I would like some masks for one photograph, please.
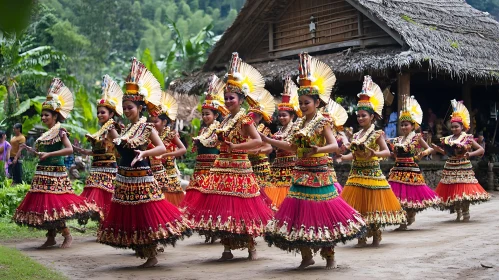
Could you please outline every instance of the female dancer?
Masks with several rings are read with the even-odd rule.
[[[340,105],[331,99],[330,99],[327,105],[324,109],[323,116],[327,118],[331,121],[332,129],[333,134],[338,144],[339,148],[338,154],[340,154],[346,150],[345,146],[349,145],[348,139],[343,131],[343,126],[348,119],[348,115],[345,109]],[[343,188],[339,182],[338,182],[336,173],[334,169],[334,162],[333,157],[329,156],[329,164],[333,178],[335,182],[335,186],[340,195]]]
[[[358,132],[354,134],[352,142],[348,148],[353,152],[350,154],[341,156],[340,160],[353,160],[352,168],[347,181],[341,195],[347,203],[360,212],[369,228],[367,234],[358,240],[358,246],[365,246],[367,237],[373,236],[373,246],[379,246],[381,239],[381,228],[387,225],[396,225],[406,222],[405,214],[397,198],[391,189],[387,181],[380,168],[379,159],[390,155],[382,130],[375,130],[374,121],[376,117],[380,118],[382,111],[384,102],[382,93],[378,85],[373,83],[370,76],[365,76],[362,92],[359,95],[359,99],[357,113],[357,119],[359,124],[362,129]]]
[[[96,133],[86,136],[92,146],[91,150],[84,149],[79,147],[73,146],[74,150],[82,154],[93,156],[92,166],[83,191],[80,196],[84,197],[96,212],[93,219],[99,221],[103,220],[109,209],[111,202],[117,170],[117,166],[114,145],[111,140],[118,137],[121,130],[119,125],[113,119],[114,115],[121,116],[123,112],[122,105],[122,100],[123,92],[120,86],[107,75],[104,75],[102,85],[102,95],[101,99],[97,101],[97,115],[99,123],[101,127]],[[88,219],[78,220],[83,225],[87,224]]]
[[[163,92],[161,103],[155,113],[151,114],[149,121],[153,123],[163,143],[167,150],[167,152],[160,157],[151,157],[150,160],[154,175],[159,184],[166,199],[171,203],[178,207],[184,198],[184,193],[180,183],[175,164],[175,158],[183,155],[187,151],[184,145],[180,140],[177,131],[170,128],[170,124],[175,121],[178,113],[178,104],[174,97],[168,92]],[[154,144],[150,143],[148,148],[154,148]]]
[[[224,117],[230,113],[225,106],[224,101],[224,89],[225,83],[214,74],[211,78],[205,100],[202,105],[202,115],[203,123],[198,136],[193,138],[194,142],[193,151],[197,151],[196,163],[192,177],[186,190],[186,195],[180,207],[184,209],[198,204],[203,195],[200,191],[201,184],[208,175],[213,164],[219,153],[219,143],[215,131],[221,121],[221,117]],[[208,235],[206,241],[211,240]]]
[[[250,93],[247,100],[250,107],[248,115],[252,118],[256,126],[258,132],[268,136],[272,135],[270,129],[263,123],[261,123],[262,119],[266,123],[271,123],[272,117],[275,110],[275,102],[273,96],[267,90],[262,90],[254,93]],[[272,146],[266,143],[262,143],[260,146],[254,149],[248,150],[249,159],[251,163],[253,171],[259,182],[262,191],[262,195],[267,199],[265,189],[270,186],[270,165],[268,155],[273,151]],[[270,198],[268,202],[271,203]]]
[[[296,155],[295,151],[289,151],[277,148],[276,153],[276,157],[271,166],[271,180],[269,186],[264,190],[266,194],[272,202],[272,207],[277,210],[286,197],[291,185],[292,177],[292,171],[295,165],[296,159]],[[288,137],[293,127],[294,123],[293,121],[296,116],[302,117],[298,102],[298,89],[289,76],[288,76],[285,82],[282,103],[277,104],[279,113],[278,118],[282,126],[272,137],[273,140],[284,141]]]
[[[175,206],[165,200],[160,187],[153,175],[148,158],[163,155],[167,151],[152,124],[146,122],[145,117],[141,117],[142,111],[147,108],[151,111],[159,105],[161,97],[161,89],[159,83],[145,67],[145,66],[134,58],[132,62],[130,73],[126,80],[126,91],[123,97],[123,104],[124,114],[131,123],[122,132],[119,137],[113,140],[121,156],[115,183],[115,190],[109,212],[101,224],[97,237],[98,242],[119,248],[132,248],[138,257],[147,258],[147,261],[139,267],[150,267],[157,264],[157,252],[162,250],[157,247],[158,244],[169,244],[174,245],[178,239],[191,234],[189,223]],[[147,151],[147,146],[150,141],[155,147]]]
[[[269,245],[274,245],[286,251],[300,251],[302,255],[301,269],[314,264],[313,253],[321,249],[321,256],[326,259],[326,269],[335,268],[334,249],[335,244],[356,238],[365,231],[365,224],[359,213],[347,204],[339,195],[336,189],[328,162],[328,154],[337,151],[338,147],[331,130],[330,121],[318,112],[318,107],[324,106],[329,99],[332,87],[336,79],[331,69],[325,64],[313,58],[306,53],[301,53],[300,58],[300,87],[298,91],[300,108],[305,116],[297,120],[294,131],[290,133],[286,141],[279,141],[263,136],[264,141],[284,150],[296,151],[298,157],[293,173],[293,183],[285,199],[276,214],[274,220],[269,222],[266,228],[265,239]]]
[[[54,78],[48,91],[47,99],[42,105],[41,120],[50,129],[35,140],[35,149],[22,144],[20,149],[26,149],[36,154],[40,160],[36,168],[30,189],[14,214],[13,219],[17,224],[47,230],[47,241],[39,248],[45,248],[55,245],[57,232],[61,232],[64,240],[60,248],[69,248],[72,242],[72,237],[66,224],[66,220],[77,218],[83,218],[90,215],[90,207],[83,197],[77,196],[73,190],[64,165],[63,157],[72,154],[73,150],[69,138],[69,134],[61,125],[59,121],[66,119],[73,108],[74,100],[71,92],[59,78]]]
[[[254,238],[260,236],[264,230],[264,225],[272,216],[272,212],[260,194],[260,188],[257,180],[251,169],[251,165],[248,159],[247,150],[256,148],[261,145],[261,140],[251,118],[247,116],[246,111],[240,107],[248,93],[262,90],[264,86],[263,77],[252,67],[241,60],[237,53],[233,53],[226,84],[224,97],[226,106],[230,113],[220,125],[216,132],[221,142],[220,155],[215,161],[208,176],[201,184],[199,189],[205,196],[186,209],[187,215],[201,235],[207,235],[213,238],[220,237],[225,249],[220,260],[228,260],[234,258],[231,249],[248,248],[250,261],[257,258]]]
[[[441,179],[435,191],[442,200],[442,209],[449,209],[451,213],[457,212],[456,222],[462,220],[469,221],[470,217],[469,208],[470,204],[475,204],[489,200],[490,196],[481,186],[475,177],[472,165],[469,159],[471,157],[483,155],[484,149],[474,140],[473,135],[466,134],[470,124],[470,116],[468,111],[462,103],[452,99],[451,103],[453,110],[451,121],[451,130],[453,135],[441,138],[441,142],[444,147],[443,149],[435,145],[432,146],[436,151],[449,156],[445,164]]]
[[[404,100],[404,105],[399,118],[401,125],[401,129],[403,136],[398,137],[393,140],[393,144],[395,157],[395,165],[390,171],[388,181],[393,191],[399,200],[403,208],[406,212],[407,223],[402,223],[397,230],[406,230],[408,225],[411,225],[415,220],[416,213],[430,207],[438,207],[440,200],[436,193],[426,185],[423,175],[415,159],[423,157],[427,155],[433,151],[424,140],[421,134],[413,132],[421,123],[423,115],[421,108],[413,96]],[[423,147],[425,150],[418,155],[418,147]]]

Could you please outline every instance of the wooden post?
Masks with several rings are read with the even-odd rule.
[[[410,73],[408,72],[403,72],[399,74],[398,75],[398,83],[397,110],[397,114],[399,114],[402,109],[403,104],[403,100],[405,100],[405,98],[410,96]],[[402,134],[401,133],[400,128],[400,121],[397,121],[398,126],[397,127],[398,135]]]
[[[475,125],[473,122],[473,111],[471,97],[471,91],[472,85],[470,81],[466,81],[463,85],[462,90],[462,94],[463,102],[466,107],[470,113],[471,122],[470,125],[470,133],[474,133],[475,129]]]
[[[357,19],[358,21],[358,34],[360,41],[360,47],[363,48],[364,48],[364,39],[363,41],[364,33],[363,15],[359,10]]]
[[[275,54],[273,53],[274,47],[274,26],[272,22],[269,22],[268,27],[268,31],[269,49],[269,56],[273,56]]]

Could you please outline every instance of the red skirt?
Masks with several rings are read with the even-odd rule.
[[[442,209],[453,209],[456,202],[468,202],[471,204],[476,204],[490,200],[490,195],[486,192],[480,184],[476,183],[463,183],[449,184],[439,183],[435,191],[442,201]]]
[[[85,187],[83,191],[80,195],[81,197],[85,198],[88,203],[96,213],[100,214],[92,216],[92,218],[97,217],[97,221],[102,221],[109,211],[113,194],[113,193],[100,188],[92,187]]]
[[[125,204],[112,201],[109,213],[101,225],[98,234],[97,242],[120,248],[130,248],[135,250],[151,246],[155,244],[174,245],[177,240],[191,235],[189,223],[175,206],[165,200],[158,200],[144,203],[132,204]]]
[[[62,194],[39,192],[28,192],[14,214],[12,219],[19,225],[23,225],[40,229],[60,229],[65,227],[65,221],[71,219],[77,219],[89,217],[91,207],[85,200],[85,199],[73,193],[60,193]]]

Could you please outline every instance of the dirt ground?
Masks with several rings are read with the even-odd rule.
[[[75,238],[72,248],[65,250],[55,248],[47,250],[38,250],[34,248],[44,242],[42,239],[7,243],[3,245],[15,247],[27,255],[47,266],[60,271],[72,279],[266,279],[423,279],[499,279],[499,193],[495,191],[493,201],[471,207],[471,221],[467,223],[455,222],[455,215],[434,210],[428,210],[417,215],[415,224],[407,232],[395,232],[393,227],[387,228],[383,234],[382,245],[378,248],[369,247],[360,249],[354,248],[355,241],[336,247],[336,255],[338,269],[330,271],[324,270],[325,261],[316,256],[316,264],[304,271],[293,270],[300,263],[300,256],[282,251],[276,248],[269,248],[262,239],[258,239],[259,261],[246,261],[247,251],[234,251],[235,259],[224,263],[216,262],[222,252],[222,246],[218,244],[205,244],[197,234],[186,240],[179,242],[175,248],[168,247],[159,257],[160,263],[156,267],[148,269],[139,269],[135,267],[143,261],[134,257],[132,250],[121,250],[95,243],[93,237]],[[60,236],[57,242],[63,242]],[[486,269],[483,265],[491,267]]]

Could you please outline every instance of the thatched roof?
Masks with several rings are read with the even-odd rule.
[[[400,70],[407,67],[421,67],[430,72],[443,72],[455,78],[464,80],[470,78],[497,83],[499,79],[499,24],[486,13],[476,10],[462,0],[345,0],[363,13],[372,17],[379,23],[390,29],[392,37],[403,44],[399,46],[368,49],[354,49],[332,54],[318,55],[319,59],[323,60],[333,67],[334,71],[339,74],[359,74]],[[205,86],[209,73],[217,70],[215,66],[226,61],[232,51],[237,51],[238,44],[244,37],[255,38],[267,29],[258,27],[260,23],[266,24],[270,18],[279,16],[290,2],[287,0],[247,1],[233,24],[224,34],[211,53],[203,71],[195,73],[179,81],[175,90],[184,93],[198,93]],[[270,81],[282,80],[285,75],[297,74],[297,58],[292,57],[272,61],[252,64]],[[218,68],[218,75],[224,74],[223,69]],[[253,20],[252,24],[246,24],[249,19]]]

